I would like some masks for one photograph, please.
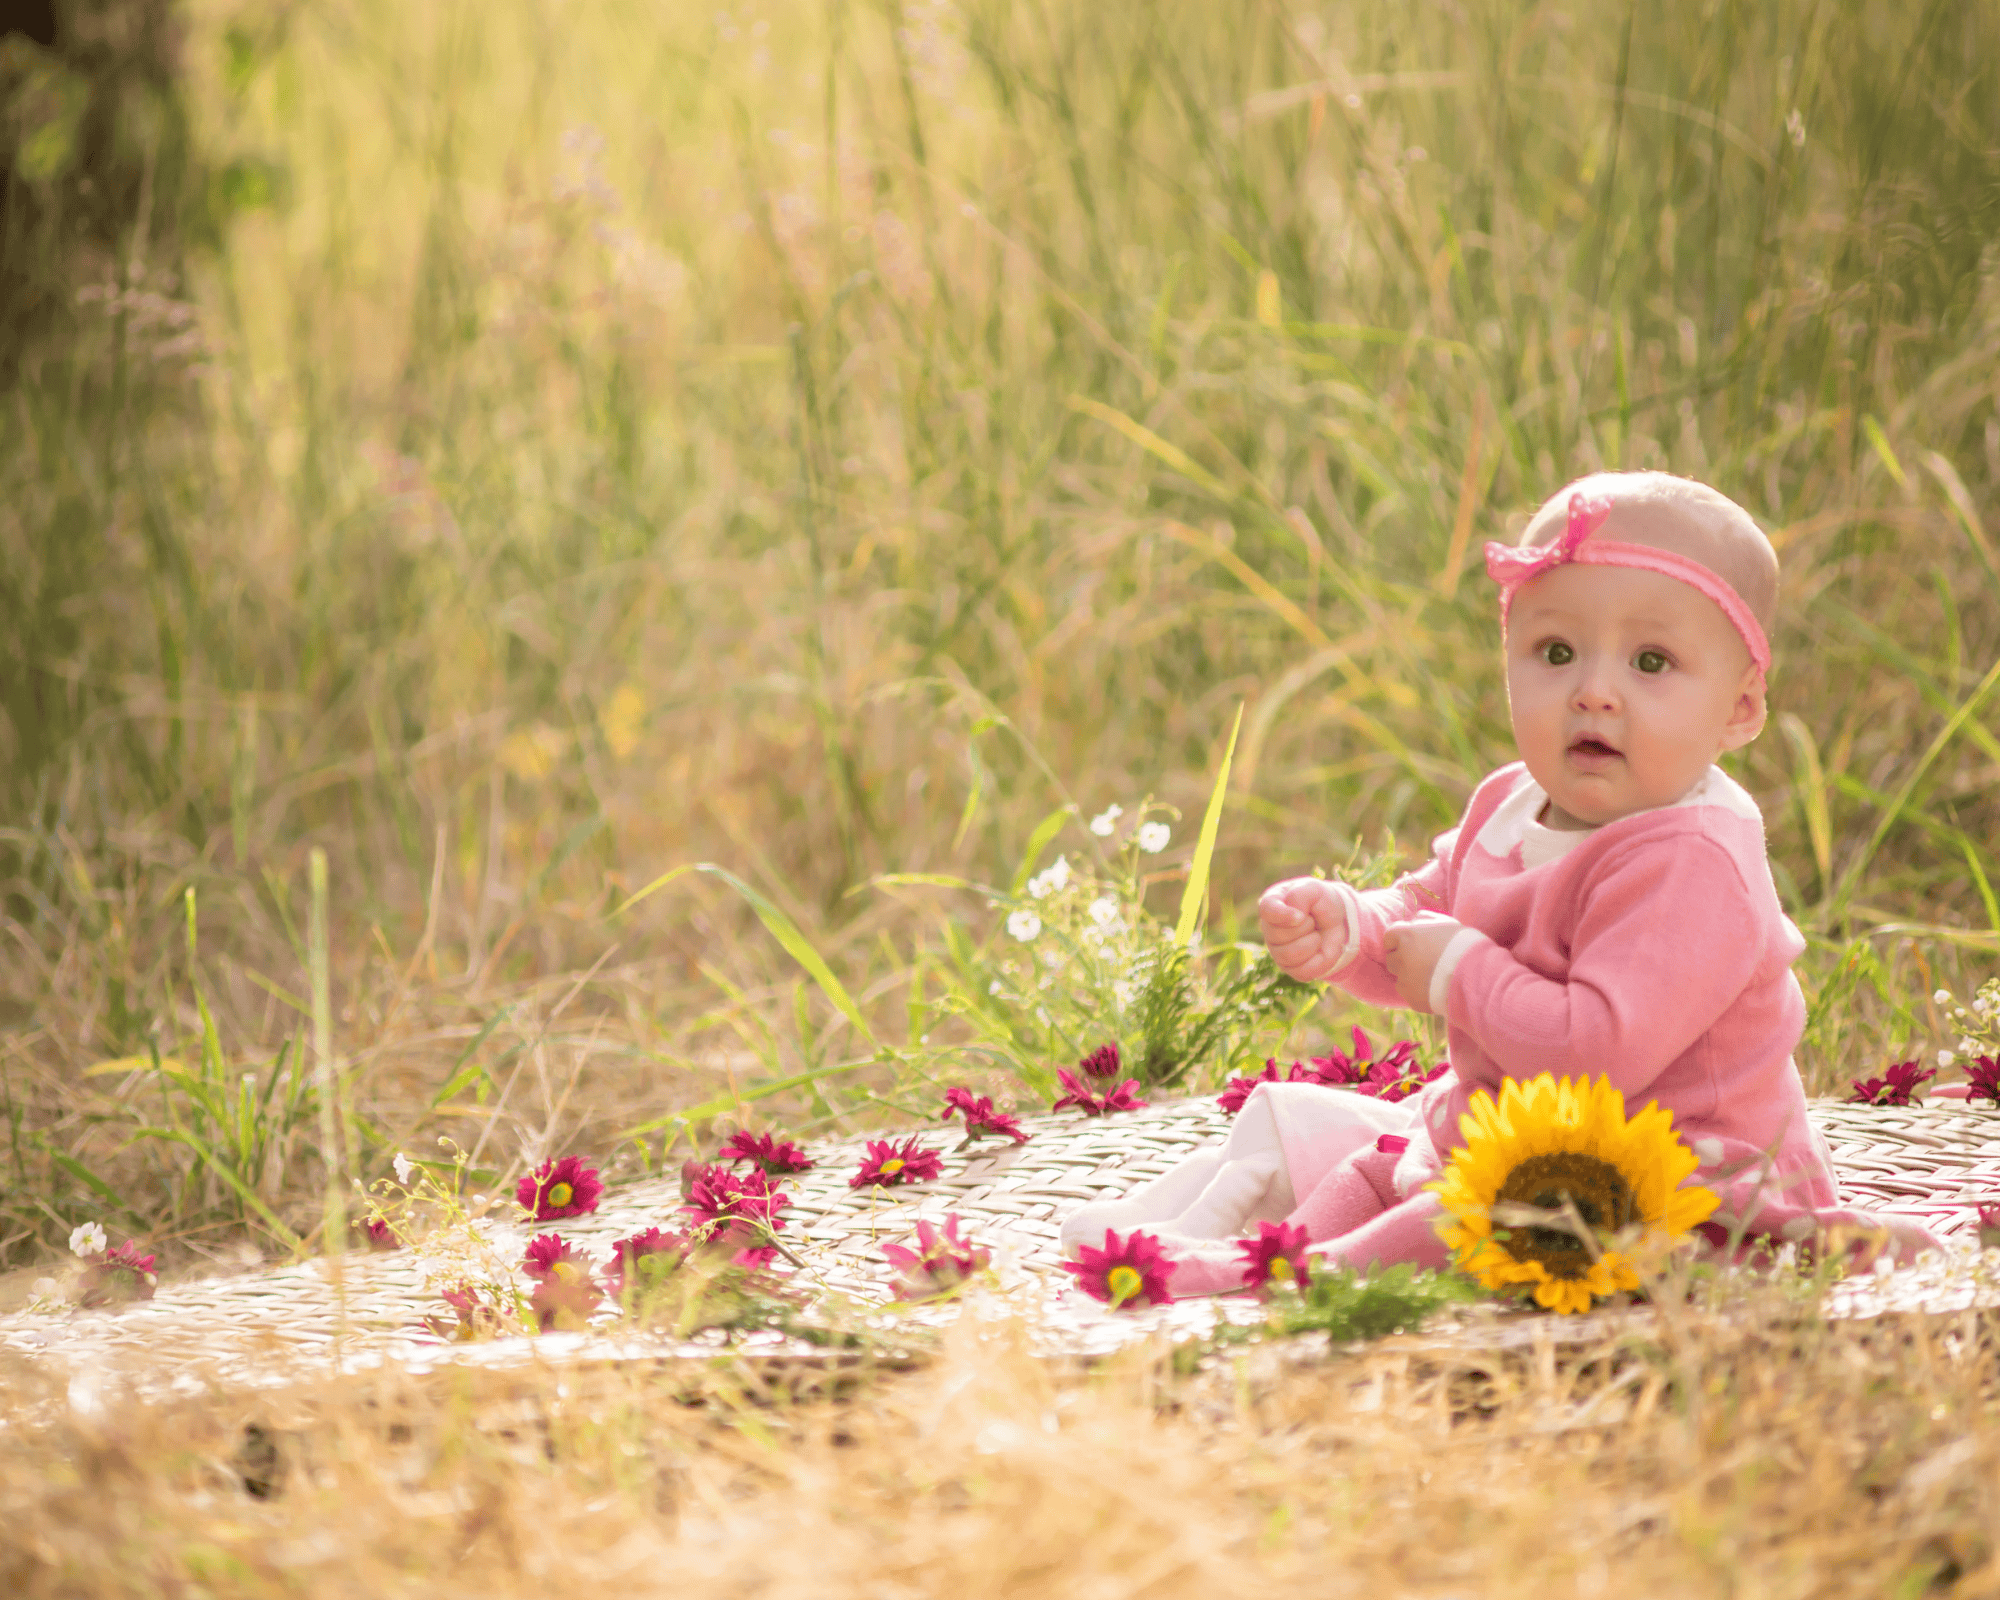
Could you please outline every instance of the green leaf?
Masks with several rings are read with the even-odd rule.
[[[828,999],[853,1025],[872,1047],[881,1048],[867,1021],[827,963],[786,914],[771,901],[723,867],[712,863],[693,863],[674,868],[640,890],[611,914],[619,917],[642,900],[692,871],[721,878],[748,902],[767,929],[807,972]]]
[[[1032,874],[1042,852],[1048,844],[1061,830],[1072,814],[1070,807],[1066,806],[1051,813],[1040,822],[1030,837],[1023,859],[1010,886],[1009,894],[1017,897]]]
[[[181,1144],[191,1150],[205,1166],[231,1188],[248,1208],[255,1212],[288,1247],[298,1249],[302,1242],[297,1234],[288,1228],[230,1165],[221,1160],[209,1146],[193,1133],[183,1130],[147,1126],[136,1129],[123,1149],[143,1138]]]
[[[1243,716],[1243,708],[1240,704],[1204,817],[1182,900],[1174,937],[1176,945],[1185,949],[1203,909],[1221,814],[1224,806],[1231,767]]]

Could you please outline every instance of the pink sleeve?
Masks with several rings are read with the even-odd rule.
[[[1385,889],[1362,892],[1341,884],[1350,923],[1347,963],[1333,973],[1331,981],[1361,999],[1375,1005],[1398,1007],[1406,1006],[1384,963],[1383,936],[1390,923],[1412,919],[1422,911],[1449,915],[1451,891],[1450,859],[1460,830],[1453,829],[1434,840],[1432,859],[1421,868],[1402,877]]]
[[[1571,942],[1572,959],[1566,981],[1545,977],[1484,936],[1463,954],[1450,978],[1447,1020],[1476,1039],[1493,1065],[1467,1063],[1466,1081],[1497,1090],[1501,1077],[1606,1075],[1630,1101],[1715,1024],[1750,981],[1769,935],[1768,921],[1727,851],[1711,839],[1686,836],[1639,845],[1614,861],[1592,885]]]

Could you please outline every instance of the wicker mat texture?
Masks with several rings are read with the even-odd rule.
[[[1224,1134],[1229,1121],[1212,1099],[1174,1101],[1102,1119],[1047,1115],[1022,1119],[1031,1142],[959,1145],[955,1130],[935,1130],[925,1142],[943,1152],[943,1176],[907,1190],[849,1189],[865,1140],[822,1142],[811,1149],[817,1167],[781,1185],[793,1200],[783,1237],[825,1291],[870,1306],[884,1300],[888,1275],[878,1246],[910,1239],[916,1220],[959,1213],[965,1235],[994,1248],[999,1288],[958,1306],[881,1313],[884,1337],[942,1326],[958,1316],[1025,1317],[1047,1354],[1092,1357],[1153,1335],[1203,1336],[1219,1322],[1260,1321],[1256,1303],[1245,1299],[1196,1301],[1112,1316],[1074,1290],[1055,1266],[1059,1219],[1078,1203],[1126,1191]],[[285,1382],[301,1364],[497,1365],[554,1359],[674,1361],[725,1354],[810,1363],[827,1359],[815,1347],[775,1334],[699,1336],[691,1342],[590,1332],[456,1345],[428,1333],[422,1319],[445,1308],[427,1288],[422,1251],[346,1256],[338,1293],[320,1261],[160,1287],[154,1300],[111,1310],[0,1316],[0,1350],[77,1369],[104,1366],[158,1374],[172,1386]],[[2000,1260],[1976,1252],[1975,1205],[2000,1198],[2000,1110],[1950,1102],[1898,1108],[1815,1102],[1809,1112],[1831,1145],[1844,1196],[1857,1205],[1920,1219],[1953,1246],[1942,1259],[1837,1286],[1830,1309],[1847,1316],[2000,1303]],[[678,1220],[678,1178],[658,1177],[614,1187],[595,1214],[556,1224],[567,1238],[603,1258],[613,1240]],[[513,1260],[538,1227],[485,1223],[499,1253]]]

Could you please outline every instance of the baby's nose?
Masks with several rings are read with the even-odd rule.
[[[1572,698],[1572,705],[1579,710],[1602,710],[1615,709],[1618,701],[1615,676],[1604,657],[1591,657],[1578,679]]]

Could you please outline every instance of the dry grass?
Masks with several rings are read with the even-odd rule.
[[[0,1461],[0,1574],[13,1595],[539,1594],[608,1585],[635,1594],[858,1596],[1557,1595],[1896,1596],[1993,1594],[2000,1368],[1992,1313],[1826,1326],[1775,1300],[1720,1318],[1502,1354],[1406,1339],[1343,1356],[1316,1339],[1223,1352],[1184,1376],[1164,1350],[1139,1350],[1086,1374],[1028,1358],[1013,1326],[963,1324],[933,1366],[815,1393],[721,1366],[699,1375],[614,1368],[315,1379],[273,1392],[137,1401],[107,1374],[87,1393],[26,1369],[5,1379],[11,1443]]]

